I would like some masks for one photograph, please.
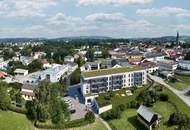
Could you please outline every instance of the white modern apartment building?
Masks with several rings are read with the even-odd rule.
[[[132,68],[127,67],[113,68],[107,69],[95,70],[91,71],[83,72],[81,78],[81,88],[83,96],[84,96],[86,106],[87,105],[93,103],[93,101],[98,95],[98,93],[101,93],[109,91],[113,91],[118,90],[124,88],[136,86],[140,86],[146,84],[147,84],[147,72],[146,70],[136,66]]]
[[[159,70],[164,71],[162,70],[169,71],[173,71],[177,69],[178,65],[175,61],[169,60],[163,59],[165,60],[161,60],[157,62],[158,66],[159,66]]]
[[[18,82],[24,84],[26,83],[27,84],[37,85],[39,82],[45,79],[46,79],[53,83],[59,82],[59,81],[61,78],[63,76],[68,72],[69,68],[69,66],[67,65],[61,65],[59,66],[58,66],[44,70],[45,71],[40,71],[29,74],[23,77],[18,79]]]
[[[186,60],[181,60],[179,61],[178,62],[178,67],[184,70],[188,70],[189,72],[190,68],[190,61]]]

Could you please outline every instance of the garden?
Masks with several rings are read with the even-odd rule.
[[[152,110],[155,112],[159,113],[162,117],[161,123],[160,123],[159,127],[156,128],[156,130],[174,130],[178,127],[179,128],[183,127],[185,128],[189,128],[189,117],[190,110],[188,106],[180,99],[168,89],[158,84],[153,84],[155,85],[149,88],[147,87],[135,89],[132,96],[127,97],[129,96],[124,97],[120,96],[117,97],[117,94],[111,98],[111,102],[113,105],[113,109],[109,111],[102,114],[100,115],[106,120],[107,120],[110,125],[113,129],[114,130],[142,130],[146,129],[142,124],[138,122],[137,117],[137,110],[140,104],[146,105],[147,106]],[[169,120],[174,120],[178,120],[175,125],[170,123],[169,124]],[[178,125],[180,124],[184,124],[185,121],[186,125],[182,126]],[[176,113],[176,117],[172,116],[173,115],[175,115]]]

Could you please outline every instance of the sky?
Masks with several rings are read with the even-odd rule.
[[[74,36],[108,36],[116,38],[126,38],[149,37],[155,37],[176,35],[176,32],[179,31],[181,35],[190,35],[190,0],[0,0],[0,38],[32,37],[37,37],[52,38]]]

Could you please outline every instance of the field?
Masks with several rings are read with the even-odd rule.
[[[9,112],[1,111],[0,112],[0,130],[34,130],[34,128],[31,122],[27,119],[25,115],[21,114],[16,114],[18,113],[7,111]]]
[[[118,130],[146,130],[138,121],[136,118],[137,113],[137,109],[127,109],[122,113],[122,117],[120,119],[108,121],[108,122],[111,126],[116,128]],[[174,107],[171,103],[167,102],[162,102],[160,101],[155,104],[154,105],[151,109],[155,112],[159,113],[162,117],[162,119],[161,123],[158,128],[154,129],[157,130],[175,130],[175,126],[173,127],[168,127],[167,122],[171,113],[175,112],[175,108]],[[180,99],[174,94],[169,90],[165,88],[164,87],[163,92],[168,94],[169,96],[169,101],[171,101],[177,106],[180,111],[187,114],[188,115],[190,115],[190,110],[188,106]]]
[[[167,81],[168,84],[178,90],[183,90],[189,87],[190,87],[190,76],[176,75],[174,76],[179,80],[175,82],[171,82]]]

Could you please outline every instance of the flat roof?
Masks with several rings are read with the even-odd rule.
[[[17,69],[13,72],[16,73],[24,73],[29,71],[25,69],[24,69]]]
[[[143,70],[143,68],[137,66],[133,67],[132,68],[130,67],[123,67],[115,68],[105,69],[95,70],[84,72],[82,73],[85,78],[93,77],[107,75],[115,74],[120,73],[130,72],[134,71]]]

